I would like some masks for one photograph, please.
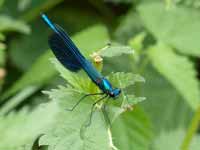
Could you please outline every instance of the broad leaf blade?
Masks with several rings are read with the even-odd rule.
[[[110,149],[109,142],[108,132],[107,131],[106,126],[101,110],[98,108],[95,109],[92,119],[92,122],[89,127],[84,127],[87,125],[89,117],[91,110],[91,102],[95,100],[91,98],[86,98],[84,102],[80,103],[74,111],[69,111],[65,110],[72,107],[82,95],[70,88],[61,87],[58,89],[53,90],[50,92],[46,92],[50,97],[52,99],[57,102],[60,109],[60,111],[57,115],[55,123],[55,126],[51,129],[49,131],[44,137],[41,142],[44,145],[49,145],[49,150],[65,150],[67,146],[68,150],[83,149],[94,150],[99,150],[103,149],[108,150]]]
[[[160,136],[156,138],[155,142],[154,143],[154,149],[157,150],[169,150],[167,149],[179,150],[181,149],[181,145],[183,140],[184,134],[185,136],[185,131],[182,129],[176,129],[178,130],[174,130],[169,132],[161,132]],[[194,136],[192,143],[191,141],[190,149],[193,150],[197,150],[199,149],[199,145],[200,137],[198,136]]]
[[[127,14],[123,16],[121,21],[115,33],[115,36],[119,42],[126,43],[127,41],[128,40],[133,37],[137,35],[137,34],[143,30],[143,25],[141,19],[137,13],[135,13],[135,10],[131,9]]]
[[[6,117],[0,116],[0,122],[1,120],[0,128],[1,134],[0,136],[1,140],[0,145],[0,149],[4,149],[9,150],[18,149],[20,150],[20,148],[25,147],[27,150],[31,148],[36,138],[43,133],[53,124],[55,116],[56,115],[58,110],[56,105],[54,104],[56,103],[47,103],[49,104],[42,105],[37,108],[33,111],[28,113],[27,109],[21,110],[20,112],[16,113],[11,113],[7,116]]]
[[[111,73],[111,75],[109,75],[109,81],[110,79],[111,83],[114,83],[116,87],[124,89],[125,88],[136,83],[137,82],[145,82],[145,79],[141,76],[140,75],[131,73],[118,72],[116,73]]]
[[[127,46],[122,46],[118,45],[120,46],[110,46],[106,48],[103,48],[103,49],[99,51],[100,55],[104,57],[114,57],[119,56],[123,54],[132,54],[133,56],[134,50]]]
[[[131,150],[135,149],[140,150],[148,150],[150,143],[151,142],[153,133],[152,134],[152,129],[150,121],[147,117],[145,113],[143,111],[136,107],[132,112],[129,112],[122,115],[114,122],[113,127],[112,129],[113,133],[114,142],[119,149],[122,150]]]
[[[39,87],[36,89],[38,89],[49,81],[56,73],[55,69],[54,69],[49,61],[49,58],[54,56],[53,55],[49,50],[48,52],[47,52],[37,59],[37,60],[33,65],[30,70],[26,73],[17,81],[15,83],[11,88],[2,95],[1,100],[5,100],[7,98],[11,96],[17,92],[29,86],[35,86]]]
[[[196,32],[199,30],[200,22],[199,17],[200,19],[199,10],[181,6],[181,5],[174,7],[170,7],[168,10],[164,3],[160,2],[154,2],[152,3],[145,3],[139,6],[138,10],[143,21],[147,29],[155,36],[157,40],[165,43],[170,45],[175,48],[179,51],[183,53],[195,56],[200,56],[200,44],[199,42],[200,36],[199,32]]]
[[[144,72],[144,76],[147,82],[142,88],[143,94],[146,98],[147,96],[147,100],[140,104],[143,106],[144,110],[148,115],[150,118],[153,125],[155,135],[159,135],[161,131],[165,131],[174,130],[178,128],[182,128],[184,129],[188,128],[188,126],[190,122],[193,115],[193,113],[192,109],[187,103],[177,90],[161,75],[153,68],[149,66],[148,66]]]
[[[196,77],[196,72],[193,64],[187,57],[176,54],[171,48],[166,46],[162,44],[158,44],[150,48],[148,55],[153,65],[162,75],[168,79],[171,84],[177,89],[187,102],[193,109],[196,109],[200,103],[199,96],[200,98],[200,93],[199,84]]]
[[[56,68],[60,73],[60,74],[69,84],[70,85],[75,88],[80,90],[81,91],[88,92],[88,89],[85,88],[90,86],[88,85],[92,82],[91,81],[88,76],[87,76],[85,72],[82,71],[82,70],[76,73],[70,71],[66,69],[63,65],[58,62],[58,60],[54,59],[52,61]]]
[[[74,41],[80,49],[84,56],[88,56],[87,57],[95,51],[97,51],[105,46],[109,42],[110,38],[108,34],[107,28],[104,26],[100,24],[98,25],[96,25],[82,31],[78,33],[77,32],[77,36],[74,36],[73,39]]]
[[[30,29],[29,26],[28,26],[22,21],[16,20],[11,18],[11,17],[3,15],[1,15],[0,18],[0,22],[1,22],[0,26],[0,30],[1,32],[4,31],[2,32],[9,31],[15,31],[27,34],[30,33]]]

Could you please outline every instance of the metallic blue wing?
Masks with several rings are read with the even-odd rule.
[[[49,39],[49,44],[55,55],[62,64],[67,68],[72,71],[77,71],[82,68],[83,68],[88,75],[94,83],[95,82],[98,86],[99,82],[98,84],[97,80],[104,78],[103,77],[89,61],[81,54],[79,50],[73,42],[65,31],[60,27],[59,26],[52,23],[45,14],[42,14],[42,17],[45,22],[54,32],[54,33]]]
[[[76,58],[70,50],[66,45],[65,42],[60,38],[61,37],[57,35],[59,34],[54,33],[53,35],[49,37],[49,45],[53,52],[57,58],[65,67],[71,71],[75,72],[81,69],[81,65],[79,61],[78,62]]]
[[[81,54],[78,49],[73,42],[69,37],[64,31],[62,28],[57,25],[53,24],[45,14],[42,14],[42,17],[45,22],[54,32],[49,38],[49,43],[50,47],[57,58],[65,67],[71,71],[75,72],[81,69],[82,68],[81,61],[80,59],[84,59],[84,58]],[[77,57],[78,56],[80,57]]]

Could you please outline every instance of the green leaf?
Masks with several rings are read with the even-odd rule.
[[[141,58],[142,54],[143,52],[144,54],[144,40],[146,36],[146,33],[144,32],[142,32],[137,35],[131,38],[128,42],[131,47],[134,48],[135,52],[135,53],[132,57],[135,62],[135,66],[139,66],[136,64],[141,64],[141,65],[145,62],[142,62],[140,61],[142,57]],[[139,68],[142,69],[142,66]]]
[[[137,82],[143,82],[145,81],[143,77],[139,75],[130,73],[118,72],[114,73],[111,73],[108,77],[109,81],[113,84],[113,86],[121,89],[122,90],[121,95],[118,99],[118,106],[120,109],[118,107],[118,110],[115,108],[110,108],[110,110],[112,113],[113,120],[111,121],[114,121],[119,115],[125,111],[129,110],[137,104],[145,100],[145,97],[136,97],[133,92],[129,95],[126,94],[126,90],[129,86],[133,85]],[[115,105],[116,106],[117,106],[116,102]],[[114,111],[111,110],[113,109]],[[119,104],[120,102],[120,106]]]
[[[111,76],[110,74],[109,79],[111,83],[115,83],[115,86],[123,89],[131,85],[135,84],[135,82],[145,82],[145,79],[141,76],[137,74],[127,73],[122,72],[119,72],[115,73],[111,73]]]
[[[66,111],[66,109],[72,107],[77,101],[81,96],[80,92],[76,90],[69,87],[67,88],[60,86],[59,89],[55,89],[47,93],[53,101],[47,104],[41,106],[33,111],[30,115],[25,111],[20,112],[19,116],[15,114],[11,114],[11,117],[1,118],[1,121],[5,123],[0,125],[1,136],[5,138],[0,142],[0,148],[10,150],[24,147],[22,148],[30,149],[41,134],[44,134],[39,141],[39,145],[44,148],[44,145],[48,145],[48,149],[57,150],[63,150],[67,148],[69,149],[82,149],[95,150],[102,149],[107,150],[114,149],[111,132],[107,127],[105,122],[104,115],[101,110],[101,106],[97,107],[93,115],[92,120],[92,124],[87,128],[85,128],[85,124],[88,122],[89,116],[91,109],[91,104],[97,97],[90,97],[88,98],[78,106],[78,108],[73,111]],[[15,139],[20,133],[20,138]],[[87,88],[87,84],[85,84],[85,88]],[[29,129],[27,133],[27,129]]]
[[[45,53],[45,50],[49,49],[48,48],[48,44],[47,40],[48,38],[48,34],[46,26],[41,22],[37,21],[39,23],[34,23],[31,27],[32,31],[31,34],[27,35],[19,35],[13,38],[9,44],[10,46],[10,53],[9,53],[13,63],[20,69],[25,70],[29,69],[36,60],[37,62],[38,57],[41,57],[39,56]]]
[[[54,63],[56,68],[60,73],[63,78],[73,87],[83,92],[87,93],[94,88],[97,86],[94,83],[91,90],[91,87],[91,83],[92,83],[90,79],[86,74],[85,72],[81,71],[75,74],[74,73],[69,71],[56,60],[53,60],[53,64]],[[128,73],[120,72],[114,73],[112,72],[108,77],[109,81],[114,84],[112,85],[115,87],[117,87],[123,89],[131,85],[133,85],[137,82],[145,82],[145,79],[141,76],[137,74]],[[135,99],[137,98],[132,95],[131,94],[130,99]],[[138,101],[140,101],[139,98]]]
[[[93,88],[91,89],[89,83],[93,82],[87,78],[89,77],[82,75],[86,73],[80,72],[73,76],[73,75],[56,61],[54,61],[56,67],[64,78],[72,85],[67,87],[59,86],[59,88],[44,92],[49,95],[50,99],[54,100],[59,106],[60,110],[56,118],[55,125],[41,140],[41,145],[49,145],[49,150],[62,150],[66,149],[66,146],[69,150],[78,149],[86,149],[90,150],[97,149],[95,150],[102,149],[107,150],[112,149],[116,149],[113,143],[112,137],[112,133],[106,124],[107,116],[108,115],[110,120],[113,122],[120,114],[126,111],[121,104],[122,101],[124,101],[124,97],[120,96],[117,101],[109,101],[109,102],[105,110],[103,108],[103,102],[96,105],[94,113],[93,113],[91,125],[88,127],[84,127],[88,123],[92,105],[93,103],[102,96],[92,96],[88,97],[83,101],[71,112],[65,110],[72,108],[77,102],[85,93],[87,94],[92,92]],[[130,73],[113,73],[109,78],[114,86],[121,82],[122,88],[124,88],[131,85],[137,81],[144,81],[144,79],[138,75],[137,76]],[[135,97],[129,94],[128,98],[131,98],[131,103],[135,104],[141,101]],[[113,103],[117,103],[121,105],[113,105]],[[131,80],[128,83],[127,80]],[[144,116],[139,116],[142,118]],[[82,87],[82,89],[79,88]]]
[[[143,25],[141,21],[141,19],[137,13],[136,14],[135,10],[131,9],[129,12],[122,17],[120,23],[117,28],[115,34],[115,36],[119,42],[126,43],[128,39],[133,37],[143,30]]]
[[[199,142],[200,144],[200,136],[198,133],[198,135],[194,137],[190,146],[190,149],[193,150],[198,150],[200,145]]]
[[[26,150],[30,150],[36,138],[47,131],[48,127],[49,127],[54,124],[53,123],[55,119],[58,109],[54,102],[53,102],[46,104],[44,106],[44,104],[40,106],[31,112],[30,112],[26,109],[24,109],[19,112],[14,113],[14,112],[11,113],[5,117],[1,116],[0,117],[1,124],[0,125],[0,130],[1,134],[0,136],[1,140],[0,145],[0,149],[12,150],[15,149],[20,150],[24,149]]]
[[[0,0],[0,6],[1,8],[4,3],[4,0]]]
[[[4,41],[5,39],[5,38],[4,34],[0,33],[0,41]]]
[[[182,53],[183,53],[195,56],[200,56],[200,44],[198,39],[200,39],[200,36],[198,32],[200,24],[199,17],[200,19],[199,10],[194,9],[186,7],[178,6],[167,9],[163,3],[159,2],[155,2],[153,3],[145,3],[139,6],[138,10],[143,21],[147,29],[155,36],[157,40],[169,45],[175,48]]]
[[[129,112],[122,115],[115,121],[112,127],[113,136],[114,142],[119,149],[122,150],[131,150],[135,149],[140,150],[148,150],[150,143],[151,143],[153,134],[151,125],[150,121],[144,112],[136,106],[136,108],[134,108],[132,112]]]
[[[142,86],[142,92],[145,97],[147,97],[147,100],[140,104],[143,106],[144,110],[149,116],[153,124],[154,132],[155,135],[159,135],[161,131],[166,131],[166,132],[180,128],[187,129],[193,115],[193,112],[191,108],[176,89],[161,75],[152,67],[148,66],[145,70],[144,75],[143,75],[147,82],[147,83]]]
[[[101,109],[97,107],[93,115],[92,120],[92,124],[87,128],[84,127],[88,121],[91,108],[91,103],[95,100],[91,97],[85,100],[91,102],[85,103],[81,103],[78,108],[71,112],[65,109],[69,108],[74,105],[76,101],[81,97],[80,93],[75,90],[70,88],[61,87],[58,89],[53,90],[50,92],[46,92],[50,97],[54,101],[47,104],[43,105],[36,109],[30,114],[27,114],[27,111],[22,111],[17,114],[11,114],[5,118],[1,118],[2,123],[0,126],[1,136],[4,137],[0,144],[0,148],[9,150],[16,149],[22,147],[22,146],[28,150],[32,147],[35,140],[39,135],[44,134],[39,141],[39,146],[48,145],[49,150],[57,150],[55,149],[63,150],[67,148],[69,149],[82,149],[87,148],[88,150],[99,149],[109,150],[113,147],[112,143],[112,139],[111,132],[107,129]],[[15,139],[20,133],[20,138]]]
[[[137,97],[134,95],[126,95],[128,100],[130,101],[128,101],[132,106],[133,104],[133,107],[137,104],[144,101],[145,100],[147,99],[144,97]]]
[[[8,101],[4,106],[4,107],[1,108],[0,113],[1,114],[6,115],[4,114],[10,113],[8,112],[17,106],[23,101],[26,99],[39,88],[36,86],[30,86],[21,91],[13,97],[10,99]]]
[[[143,47],[143,44],[146,34],[145,32],[142,32],[140,33],[134,37],[129,40],[129,45],[134,48],[137,52],[142,51]]]
[[[33,0],[18,0],[18,8],[21,12],[22,11],[29,7],[32,1]]]
[[[154,67],[176,88],[184,98],[190,106],[194,109],[196,109],[200,103],[199,99],[200,95],[200,91],[198,81],[196,77],[196,72],[193,64],[187,57],[176,54],[171,48],[164,45],[160,43],[150,48],[148,55]]]
[[[154,143],[154,149],[157,150],[170,150],[168,149],[175,150],[180,150],[182,141],[183,141],[183,138],[185,134],[185,131],[182,129],[179,129],[175,130],[166,132],[162,132],[159,137],[157,137]],[[198,150],[200,145],[199,143],[200,141],[200,137],[198,136],[194,136],[193,140],[190,146],[190,149],[193,150]]]
[[[46,11],[54,7],[60,3],[64,1],[62,0],[42,0],[44,1],[38,0],[32,0],[32,1],[29,7],[28,6],[25,12],[24,10],[22,17],[21,15],[21,19],[25,20],[27,22],[32,20],[40,14],[40,12]]]
[[[55,118],[55,123],[53,128],[49,130],[45,136],[41,140],[41,145],[49,145],[49,150],[65,150],[66,147],[70,150],[76,149],[99,150],[103,149],[108,150],[110,149],[108,132],[106,126],[103,115],[100,109],[96,108],[96,110],[93,115],[91,125],[87,128],[84,127],[88,122],[91,109],[91,102],[95,100],[90,97],[84,101],[88,101],[89,104],[82,102],[75,110],[71,111],[66,111],[66,109],[72,107],[77,101],[81,96],[78,92],[74,91],[70,88],[60,87],[60,89],[54,90],[50,92],[45,92],[49,94],[50,98],[57,102],[60,108],[59,112]]]
[[[37,60],[33,65],[29,71],[23,75],[20,79],[15,82],[13,86],[4,93],[1,98],[3,98],[0,100],[4,100],[9,97],[21,90],[28,87],[34,86],[36,91],[42,86],[50,81],[55,74],[56,76],[56,72],[55,69],[54,69],[49,61],[49,58],[54,56],[53,55],[49,50],[48,52],[47,52],[37,59]]]
[[[98,25],[96,25],[89,28],[76,34],[76,35],[78,35],[73,37],[73,41],[77,44],[78,47],[80,47],[81,51],[83,54],[83,55],[88,57],[91,54],[95,51],[96,51],[102,48],[110,41],[109,38],[108,32],[106,27],[100,24]]]
[[[87,87],[89,87],[89,85],[91,81],[88,76],[87,76],[85,72],[81,71],[80,71],[76,73],[72,72],[67,69],[61,64],[59,63],[61,62],[57,62],[59,61],[55,59],[53,60],[52,61],[56,68],[60,73],[60,74],[71,86],[75,88],[83,91],[88,92],[89,89],[84,88]]]
[[[195,8],[195,9],[200,7],[200,5],[198,0],[180,0],[175,3],[178,5],[183,5],[188,7],[192,7]]]
[[[112,57],[116,56],[115,57],[119,56],[123,54],[132,54],[133,56],[134,50],[132,49],[128,46],[109,46],[107,47],[106,47],[100,50],[99,52],[101,56],[106,57]]]
[[[86,98],[83,102],[79,104],[75,110],[71,111],[65,111],[70,108],[80,99],[81,95],[79,90],[73,88],[60,86],[59,89],[54,89],[50,91],[44,93],[48,94],[51,99],[58,103],[60,110],[56,118],[55,125],[41,140],[41,144],[45,145],[49,145],[49,150],[63,150],[67,147],[69,150],[78,149],[98,150],[102,149],[107,150],[114,149],[111,132],[106,125],[104,113],[102,111],[101,104],[98,105],[95,110],[92,117],[92,122],[89,127],[85,127],[88,122],[92,104],[94,100],[99,98],[99,96]],[[119,110],[120,107],[117,109],[110,104],[107,112],[113,111],[115,119],[124,111]],[[88,84],[85,84],[85,89],[87,89]],[[142,124],[146,124],[144,120]],[[143,118],[143,115],[138,117]],[[114,118],[109,118],[112,120]]]
[[[0,32],[4,32],[7,31],[5,32],[11,31],[15,31],[27,34],[30,33],[30,29],[24,22],[17,20],[14,19],[8,16],[2,15],[0,15],[0,23],[1,21],[0,28]]]

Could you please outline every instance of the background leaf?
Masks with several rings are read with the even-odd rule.
[[[169,148],[175,150],[179,150],[181,147],[182,138],[184,137],[184,130],[182,129],[177,129],[179,130],[168,132],[162,132],[161,134],[156,141],[154,147],[155,145],[155,150],[160,150],[160,149],[164,150]],[[193,150],[198,150],[198,146],[197,148],[196,142],[198,142],[200,140],[198,136],[195,136],[192,143],[190,147]]]
[[[135,84],[135,82],[145,82],[145,79],[141,76],[137,74],[127,73],[122,72],[118,72],[116,73],[112,73],[109,77],[109,79],[111,82],[117,84],[114,86],[124,89],[124,88],[129,86]]]
[[[118,148],[124,150],[124,149],[129,150],[135,149],[142,150],[147,150],[149,147],[153,136],[151,124],[146,116],[146,114],[140,109],[136,107],[135,107],[132,112],[129,112],[121,116],[115,121],[112,129],[114,142]],[[134,129],[134,130],[132,129],[133,127]]]
[[[200,10],[197,10],[182,6],[170,7],[168,10],[164,3],[159,2],[155,2],[157,3],[145,3],[141,5],[138,9],[140,15],[145,25],[145,26],[157,39],[158,40],[175,48],[180,52],[186,54],[188,54],[194,56],[200,56],[199,50],[200,46],[199,42],[200,34],[196,32],[199,28],[200,23],[199,18],[200,18],[199,11]]]
[[[171,85],[167,79],[165,78],[157,71],[151,66],[148,66],[145,70],[144,75],[146,82],[141,89],[142,93],[141,95],[145,96],[148,99],[142,103],[141,104],[144,109],[144,110],[148,116],[149,116],[153,126],[154,132],[155,135],[159,135],[161,131],[166,131],[166,132],[178,129],[180,128],[185,129],[187,128],[192,117],[194,113],[192,109],[179,93],[172,84]]]
[[[1,122],[0,127],[1,135],[0,149],[5,149],[9,150],[18,149],[25,147],[26,150],[31,149],[32,146],[34,141],[40,134],[45,132],[48,128],[53,123],[55,115],[58,109],[54,103],[50,103],[48,104],[39,106],[38,108],[31,112],[30,112],[26,109],[19,111],[21,112],[15,113],[14,112],[5,117],[1,116],[0,118]],[[6,129],[10,128],[9,129],[9,130]]]
[[[171,83],[180,93],[185,99],[191,107],[195,110],[200,103],[199,99],[200,95],[199,91],[199,84],[196,78],[196,74],[193,63],[187,58],[185,56],[181,56],[175,53],[171,48],[166,46],[162,44],[158,44],[150,49],[148,53],[150,59],[154,67],[164,76],[168,79]]]
[[[39,58],[38,59],[28,72],[24,75],[13,85],[4,93],[3,92],[3,96],[1,97],[3,101],[17,92],[25,88],[32,86],[36,86],[35,90],[37,90],[52,78],[56,73],[55,69],[53,68],[49,62],[49,58],[54,56],[53,55],[49,50],[48,52],[47,52]],[[45,72],[44,70],[45,68]]]
[[[131,9],[131,11],[130,9],[128,13],[127,11],[127,14],[121,17],[121,21],[119,25],[116,30],[115,35],[116,39],[120,42],[125,43],[128,39],[133,37],[138,33],[141,31],[142,31],[142,24],[141,19],[137,13],[135,13],[135,11]]]
[[[0,26],[0,30],[1,32],[4,31],[4,32],[7,31],[17,31],[22,33],[26,33],[26,34],[30,33],[30,28],[22,21],[15,20],[8,16],[2,15],[0,15],[0,22],[1,22]]]
[[[100,50],[100,55],[102,55],[104,57],[114,57],[119,56],[123,54],[132,54],[134,53],[134,49],[133,51],[130,47],[126,46],[109,46],[107,47],[106,47]]]
[[[109,146],[108,133],[106,129],[104,120],[101,111],[97,109],[94,114],[92,118],[92,124],[87,128],[85,128],[85,126],[88,122],[89,116],[91,109],[91,105],[85,104],[87,103],[82,103],[78,106],[79,108],[71,112],[65,110],[68,108],[72,107],[76,101],[80,98],[81,95],[76,92],[73,92],[69,89],[62,87],[61,86],[59,90],[54,90],[48,93],[50,97],[51,98],[59,104],[60,110],[56,117],[56,121],[54,126],[43,138],[41,142],[42,145],[49,145],[49,149],[55,150],[60,149],[58,150],[63,150],[67,147],[69,150],[74,149],[96,149],[96,150],[104,148],[105,150],[110,149]],[[92,102],[90,97],[86,100]],[[68,118],[66,119],[63,118]]]

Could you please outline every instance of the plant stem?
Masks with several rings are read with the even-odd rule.
[[[108,128],[108,132],[109,140],[110,148],[113,150],[119,150],[114,146],[113,142],[112,135],[110,128]]]
[[[2,109],[1,107],[0,114],[0,115],[4,115],[6,114],[13,109],[19,104],[29,97],[31,95],[36,91],[38,90],[38,87],[36,86],[30,86],[28,87],[27,87],[20,92],[15,96],[8,101]]]
[[[200,120],[200,106],[199,106],[193,117],[190,125],[185,136],[182,144],[181,147],[182,150],[188,150],[193,137],[194,137],[194,135],[196,132],[197,131]]]

